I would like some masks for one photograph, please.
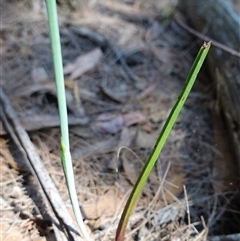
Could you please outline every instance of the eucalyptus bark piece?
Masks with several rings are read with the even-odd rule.
[[[231,145],[235,156],[235,170],[238,164],[238,173],[240,173],[240,95],[240,61],[239,57],[232,55],[224,50],[213,45],[211,50],[207,59],[210,73],[216,85],[217,103],[217,108],[214,110],[219,114],[223,113],[224,119],[231,136],[232,143],[225,142],[227,145]],[[232,49],[233,49],[239,53],[240,49],[240,15],[236,12],[231,4],[224,0],[204,0],[200,1],[184,0],[180,0],[180,7],[184,13],[188,16],[192,24],[196,30],[216,41],[221,43]]]

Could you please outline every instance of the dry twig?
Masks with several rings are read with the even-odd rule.
[[[2,88],[0,86],[1,117],[7,130],[17,145],[20,149],[24,157],[25,157],[26,165],[30,171],[36,178],[40,182],[39,189],[35,191],[41,194],[42,199],[46,201],[47,207],[48,205],[45,194],[57,217],[59,222],[66,230],[69,236],[68,238],[64,237],[62,232],[60,240],[69,240],[69,237],[77,241],[83,241],[78,234],[78,232],[75,228],[72,220],[62,200],[60,195],[46,170],[42,163],[40,158],[35,149],[27,133],[22,126],[18,118]],[[55,224],[58,226],[58,222],[56,222],[52,216],[52,220],[55,227],[55,231],[57,231]],[[45,196],[42,191],[44,190]]]
[[[178,17],[175,18],[175,19],[177,23],[178,24],[183,28],[188,31],[188,32],[201,39],[207,42],[211,41],[212,45],[221,49],[225,51],[226,52],[230,53],[231,55],[236,56],[240,58],[240,52],[233,49],[229,47],[214,40],[213,40],[209,37],[193,29],[188,26]]]

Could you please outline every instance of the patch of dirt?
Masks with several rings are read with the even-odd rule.
[[[199,46],[190,34],[181,28],[175,21],[177,9],[174,1],[79,1],[79,6],[74,11],[59,7],[59,19],[70,130],[70,140],[78,199],[87,226],[96,240],[113,240],[120,214],[136,179],[153,146],[170,111],[181,90]],[[224,227],[226,222],[220,221],[235,191],[235,182],[228,179],[225,183],[218,179],[214,170],[214,163],[221,155],[215,144],[211,111],[215,103],[214,87],[207,74],[202,73],[198,78],[191,94],[152,172],[131,218],[125,240],[206,240],[207,235],[232,233],[238,228],[228,227],[219,234],[219,228]],[[45,8],[41,1],[27,2],[8,1],[2,4],[4,8],[2,20],[2,37],[0,38],[2,58],[2,77],[1,84],[24,127],[27,131],[46,169],[54,183],[70,213],[72,212],[59,154],[59,141],[60,137],[56,95],[52,67],[52,62]],[[51,222],[43,214],[49,212],[42,203],[34,198],[39,191],[28,168],[20,163],[21,158],[9,135],[1,127],[1,186],[2,224],[1,234],[4,241],[17,240],[54,240]],[[234,205],[232,213],[238,212]],[[188,218],[187,208],[191,214]]]

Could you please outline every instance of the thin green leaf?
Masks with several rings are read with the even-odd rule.
[[[61,146],[61,159],[67,185],[75,217],[82,235],[86,241],[92,241],[84,225],[82,215],[80,211],[77,197],[74,179],[74,175],[72,166],[72,162],[69,145],[69,136],[68,125],[67,110],[65,90],[62,59],[59,30],[57,14],[56,0],[46,0],[47,11],[48,15],[48,19],[50,34],[52,53],[54,70],[56,87],[60,119],[61,139],[60,148]]]
[[[164,126],[148,159],[143,168],[133,189],[128,200],[121,217],[117,230],[115,240],[118,241],[123,241],[126,227],[131,213],[139,197],[145,183],[149,175],[159,156],[161,151],[180,112],[189,94],[196,79],[198,73],[206,57],[210,47],[212,43],[204,43],[201,48],[193,64],[185,83],[185,85],[168,117]]]

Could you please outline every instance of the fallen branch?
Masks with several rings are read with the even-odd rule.
[[[0,91],[1,118],[3,122],[5,127],[18,147],[25,158],[26,166],[33,176],[35,176],[39,183],[39,189],[35,191],[41,195],[42,199],[45,200],[45,205],[49,206],[48,203],[49,202],[55,214],[58,219],[58,222],[54,221],[54,217],[52,214],[51,218],[55,227],[54,230],[59,231],[56,226],[59,226],[57,222],[66,229],[68,238],[62,232],[58,240],[68,240],[70,239],[78,241],[82,241],[82,239],[79,235],[78,232],[74,226],[74,223],[66,208],[62,199],[50,177],[46,170],[27,133],[21,124],[18,118],[1,86]],[[48,201],[47,203],[45,195],[47,196]]]
[[[55,127],[59,127],[60,124],[58,116],[48,115],[40,115],[42,116],[37,115],[35,116],[29,116],[21,117],[20,120],[21,123],[23,128],[27,131],[34,131],[49,128]],[[84,125],[88,123],[88,118],[86,117],[81,118],[79,117],[68,117],[68,120],[69,126],[73,126]],[[1,121],[0,122],[0,135],[4,135],[8,133],[6,131],[3,127]]]

